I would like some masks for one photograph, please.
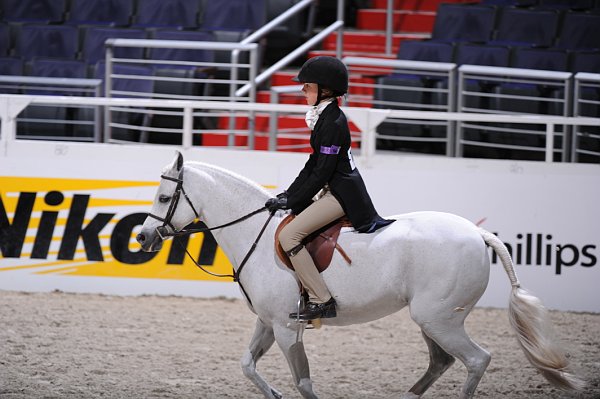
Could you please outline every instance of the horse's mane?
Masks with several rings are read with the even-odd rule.
[[[224,177],[230,179],[235,180],[241,183],[245,186],[250,189],[255,190],[267,196],[272,196],[272,194],[261,185],[248,178],[237,173],[221,167],[214,165],[202,162],[192,161],[186,161],[183,166],[189,166],[196,169],[201,169],[215,172]]]

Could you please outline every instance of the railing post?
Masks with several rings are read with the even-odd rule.
[[[447,112],[456,112],[456,68],[453,68],[448,75],[447,102]],[[456,121],[447,120],[447,140],[446,155],[450,157],[454,156],[455,152],[456,128]]]
[[[193,110],[191,106],[186,106],[183,110],[183,130],[182,145],[184,149],[188,149],[192,147],[193,140],[192,139],[193,115]]]
[[[268,147],[269,151],[277,151],[277,135],[278,117],[279,113],[273,110],[270,114],[269,125],[269,140]],[[271,90],[271,94],[270,99],[271,104],[279,104],[279,94],[276,90]]]
[[[563,133],[562,148],[562,152],[561,161],[566,162],[570,161],[569,157],[571,153],[570,146],[572,141],[571,137],[576,126],[570,125],[562,125]],[[572,109],[571,96],[572,74],[564,82],[564,91],[563,116],[568,117],[572,115],[571,111]]]
[[[462,98],[463,88],[464,74],[460,67],[458,68],[458,72],[457,87],[455,95],[456,101],[456,112],[462,112],[463,102],[463,96]],[[462,141],[463,137],[463,129],[461,121],[456,121],[455,126],[455,146],[454,157],[462,157],[463,155]]]
[[[385,51],[387,55],[392,55],[392,49],[393,39],[392,41],[393,33],[393,4],[394,0],[387,0],[386,23],[386,34]]]
[[[257,94],[256,85],[256,80],[258,60],[258,48],[253,48],[255,49],[250,50],[250,55],[249,82],[251,85],[249,96],[250,96],[249,101],[252,103],[256,102],[256,92]],[[255,149],[255,135],[256,125],[255,121],[256,115],[254,111],[250,111],[248,117],[248,149]]]
[[[106,46],[105,73],[105,79],[104,96],[108,98],[112,97],[111,96],[112,84],[112,69],[113,47],[109,40]],[[107,142],[112,137],[111,126],[111,111],[109,106],[104,106],[104,127],[103,142]]]
[[[344,37],[343,39],[344,32],[344,25],[341,25],[337,31],[336,44],[336,57],[340,60],[343,56]],[[344,21],[345,5],[345,0],[338,0],[337,5],[337,21]]]
[[[94,142],[98,143],[103,141],[102,140],[101,117],[102,108],[101,106],[94,106]],[[102,97],[101,89],[101,85],[97,85],[94,93],[95,97]]]
[[[231,61],[232,67],[230,71],[230,91],[229,98],[230,102],[235,102],[236,91],[237,89],[238,69],[237,65],[239,60],[239,50],[235,49],[237,50],[232,50]],[[229,131],[227,143],[228,147],[234,147],[235,143],[235,131],[234,133],[236,122],[235,111],[231,110],[229,118]]]
[[[554,124],[552,123],[547,123],[546,126],[546,138],[545,157],[545,161],[548,162],[553,162],[554,140]]]
[[[577,148],[579,144],[579,125],[572,125],[572,131],[571,154],[571,162],[578,162],[578,153]],[[580,85],[580,81],[576,76],[574,79],[573,108],[573,116],[578,118],[579,114],[579,107]]]

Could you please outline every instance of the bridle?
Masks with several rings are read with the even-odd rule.
[[[227,223],[218,226],[195,229],[183,229],[178,232],[172,223],[172,219],[177,207],[182,194],[193,211],[198,220],[200,215],[187,194],[183,186],[183,174],[184,170],[182,167],[179,176],[176,178],[162,174],[160,178],[177,183],[175,190],[170,201],[168,211],[164,218],[148,212],[148,216],[164,223],[156,228],[156,232],[162,240],[169,237],[175,237],[187,235],[200,232],[206,232],[230,226],[238,223],[266,210],[264,206],[239,218]],[[233,274],[216,274],[205,269],[196,261],[183,244],[179,242],[187,255],[199,269],[208,274],[216,277],[231,278],[240,285],[241,289],[251,306],[253,305],[240,280],[240,274],[251,255],[254,251],[268,224],[274,215],[271,211],[269,216],[254,242],[236,271],[234,267]],[[172,230],[168,231],[167,226]]]
[[[187,202],[194,212],[196,218],[201,217],[189,198],[183,186],[183,167],[180,172],[179,177],[175,178],[162,174],[161,179],[175,182],[177,185],[170,201],[168,211],[164,218],[148,212],[148,216],[163,222],[163,225],[156,228],[156,231],[160,238],[164,240],[166,238],[177,235],[177,231],[171,222],[182,193]],[[171,232],[170,234],[166,228],[167,226],[171,228]]]

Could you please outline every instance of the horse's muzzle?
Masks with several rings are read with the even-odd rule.
[[[163,241],[160,235],[155,235],[152,240],[148,240],[145,234],[139,233],[136,237],[136,241],[140,244],[143,251],[146,252],[155,252],[161,249]]]

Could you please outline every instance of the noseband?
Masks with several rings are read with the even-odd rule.
[[[156,228],[156,232],[163,241],[167,237],[176,235],[177,230],[176,229],[171,222],[178,205],[181,194],[182,194],[193,211],[196,217],[199,218],[199,214],[198,212],[189,198],[183,186],[183,173],[184,169],[182,168],[178,178],[174,178],[166,175],[161,175],[161,179],[169,180],[177,183],[176,188],[171,198],[168,210],[166,216],[163,218],[148,212],[148,216],[163,222],[163,225]],[[167,226],[171,228],[172,232],[168,232]]]

